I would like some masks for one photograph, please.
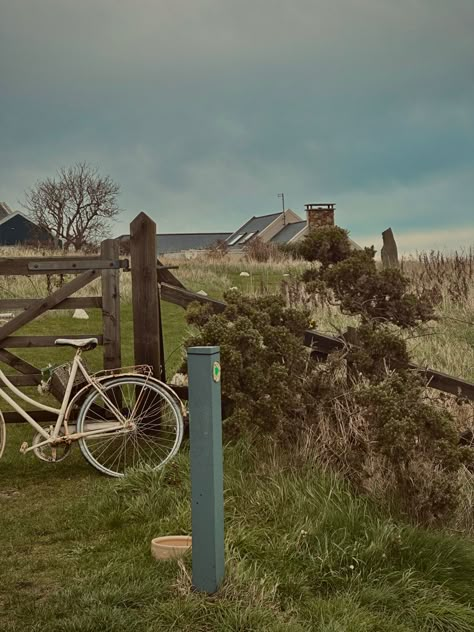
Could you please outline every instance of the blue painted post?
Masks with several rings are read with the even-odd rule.
[[[211,594],[217,591],[224,577],[224,520],[223,497],[223,467],[220,369],[220,349],[216,346],[194,347],[188,349],[190,441],[192,502],[192,585],[199,591]]]

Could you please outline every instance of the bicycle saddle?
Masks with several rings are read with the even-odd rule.
[[[79,348],[85,351],[94,349],[98,344],[98,338],[73,339],[64,339],[60,338],[55,340],[55,345],[60,346],[70,346],[75,348]]]

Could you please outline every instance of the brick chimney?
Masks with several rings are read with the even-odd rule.
[[[328,204],[306,204],[305,206],[307,217],[307,224],[310,230],[320,228],[326,226],[334,226],[335,203],[330,203]]]

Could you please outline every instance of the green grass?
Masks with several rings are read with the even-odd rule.
[[[2,533],[0,599],[0,628],[6,632],[51,630],[60,632],[126,631],[303,631],[392,632],[471,631],[474,627],[473,544],[460,538],[399,524],[361,497],[355,497],[344,483],[307,463],[294,464],[293,457],[243,440],[225,448],[226,581],[218,596],[208,597],[191,591],[191,561],[154,563],[149,550],[151,537],[173,533],[191,533],[189,465],[186,445],[176,460],[161,473],[137,472],[120,482],[102,478],[83,462],[76,450],[70,461],[50,466],[27,457],[20,458],[11,445],[0,467],[2,480],[0,529]]]
[[[472,632],[474,628],[474,544],[471,540],[439,531],[419,529],[399,522],[363,497],[353,495],[347,485],[291,451],[280,453],[267,444],[244,440],[225,447],[226,581],[218,596],[202,596],[191,591],[191,560],[158,564],[152,560],[149,549],[152,536],[191,532],[189,467],[187,445],[162,473],[136,472],[121,482],[102,477],[85,462],[76,445],[67,461],[53,465],[40,462],[31,454],[22,457],[17,450],[23,440],[30,441],[33,433],[28,425],[7,427],[7,449],[0,463],[0,569],[0,630],[7,632],[130,632],[180,631],[199,632],[287,632]],[[276,288],[287,271],[284,266],[274,269],[263,266],[199,266],[189,263],[177,273],[187,286],[219,298],[232,285],[252,294]],[[95,334],[101,330],[100,311],[88,309],[89,321],[73,320],[70,312],[50,312],[23,329],[21,334]],[[184,312],[178,307],[163,303],[163,318],[168,377],[179,367],[183,351]],[[20,349],[17,353],[39,367],[71,358],[70,349]],[[131,305],[126,299],[122,306],[122,363],[133,364],[133,334]],[[472,328],[447,320],[437,325],[447,347],[454,338],[461,347],[472,343]],[[423,340],[420,344],[429,359],[447,358],[446,349],[431,347]],[[91,369],[101,368],[101,349],[86,354]],[[466,313],[455,312],[466,320],[473,312],[466,306]],[[248,267],[251,277],[239,277]]]

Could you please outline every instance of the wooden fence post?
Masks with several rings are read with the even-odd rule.
[[[103,361],[104,369],[113,369],[121,366],[121,337],[120,314],[120,269],[106,269],[101,272],[102,292],[103,339]],[[111,239],[106,239],[101,244],[101,257],[104,259],[119,259],[119,246],[118,241]]]
[[[160,342],[160,332],[161,328],[159,304],[159,292],[157,276],[156,233],[156,223],[142,211],[133,221],[130,226],[130,245],[132,289],[134,342],[135,364],[147,364],[152,366],[154,376],[159,379],[163,372],[163,353]]]

